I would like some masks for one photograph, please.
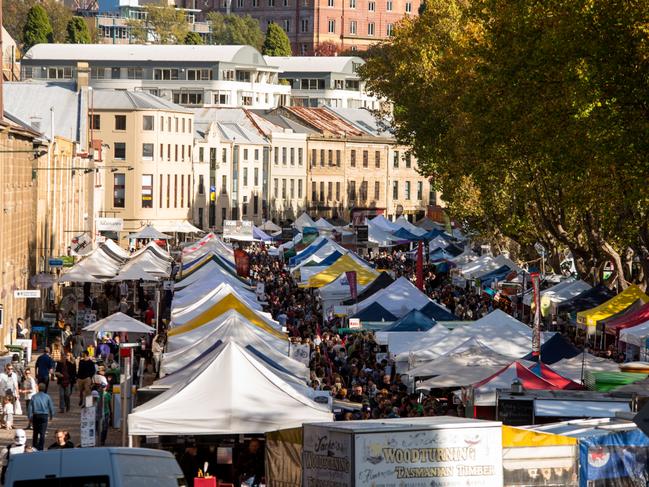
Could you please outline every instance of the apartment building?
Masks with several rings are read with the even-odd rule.
[[[391,219],[402,215],[413,221],[422,216],[435,194],[431,194],[429,181],[417,172],[416,162],[404,147],[399,146],[391,135],[378,125],[372,114],[368,110],[320,108],[284,107],[270,113],[275,116],[279,114],[309,128],[310,132],[307,137],[308,168],[307,175],[309,190],[308,208],[310,212],[329,218],[360,219],[382,214]]]
[[[100,217],[123,218],[123,231],[118,234],[105,234],[112,238],[125,239],[128,233],[136,231],[146,224],[157,225],[160,230],[178,225],[185,225],[193,216],[194,185],[192,163],[194,114],[189,110],[146,93],[121,90],[92,89],[90,93],[89,113],[91,137],[96,151],[95,162],[99,169],[95,189],[102,207],[97,211]]]
[[[350,56],[313,56],[276,57],[264,56],[269,65],[277,66],[280,70],[279,78],[288,82],[291,87],[291,106],[315,107],[326,106],[341,108],[361,108],[378,109],[380,104],[377,98],[368,94],[365,88],[365,82],[361,80],[357,72],[358,67],[362,66],[365,62],[362,58]]]
[[[269,109],[289,103],[291,87],[279,82],[279,68],[269,65],[258,50],[250,46],[200,45],[173,45],[39,44],[27,51],[21,62],[22,79],[61,82],[76,80],[79,73],[78,63],[88,63],[90,70],[90,86],[97,89],[114,89],[147,92],[186,107],[243,107],[259,109]]]
[[[205,13],[215,10],[220,12],[251,16],[259,21],[261,27],[264,31],[271,22],[283,27],[291,42],[293,54],[305,56],[317,54],[324,42],[333,43],[340,52],[351,50],[365,50],[370,46],[391,36],[397,23],[406,16],[417,15],[421,1],[417,0],[226,0],[205,0],[196,3]]]

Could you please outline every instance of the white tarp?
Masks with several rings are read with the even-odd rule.
[[[406,352],[415,348],[432,347],[448,336],[451,332],[442,325],[439,324],[427,331],[413,332],[376,332],[376,339],[378,343],[386,343],[390,353],[396,355],[403,352]]]
[[[276,375],[249,351],[234,342],[228,342],[220,353],[191,379],[174,385],[167,391],[134,410],[128,417],[129,435],[200,435],[259,434],[285,428],[298,427],[307,422],[324,422],[333,420],[333,414],[300,393]]]
[[[335,229],[334,225],[333,225],[323,218],[322,217],[315,222],[315,226],[320,230],[328,231],[332,231]]]
[[[401,216],[396,219],[394,223],[400,227],[417,236],[421,236],[427,233],[425,229],[418,227],[411,223],[405,218],[405,217]]]
[[[155,333],[155,329],[121,312],[117,312],[84,328],[83,331],[102,332],[116,332],[137,333],[141,334],[148,333]]]
[[[641,348],[645,347],[647,337],[649,337],[649,321],[646,321],[635,326],[620,330],[619,341],[631,344]]]
[[[293,225],[297,230],[301,232],[304,227],[316,227],[315,223],[308,214],[304,213],[298,217],[295,221]]]
[[[572,279],[565,280],[551,287],[544,290],[540,293],[542,305],[543,308],[544,301],[558,303],[562,302],[575,296],[586,290],[591,288],[591,286],[583,281],[579,280],[576,280]],[[533,293],[527,293],[523,298],[523,302],[525,305],[530,306],[533,298]]]
[[[233,295],[249,307],[254,310],[262,311],[262,305],[251,298],[246,294],[239,292],[227,283],[222,283],[211,292],[201,297],[196,301],[188,306],[181,308],[177,308],[172,305],[171,318],[174,327],[180,326],[197,317],[217,304],[229,295]]]
[[[379,228],[387,232],[391,233],[399,230],[400,226],[388,220],[382,215],[378,215],[370,220],[369,223],[371,225],[375,225]]]
[[[374,302],[378,302],[386,309],[399,318],[403,317],[410,311],[414,309],[420,309],[427,305],[431,300],[413,284],[406,278],[400,277],[387,287],[378,291],[357,305],[357,312],[365,308]]]
[[[559,374],[576,382],[581,382],[583,375],[585,378],[586,371],[597,372],[620,372],[619,364],[609,359],[595,356],[589,353],[584,353],[571,358],[563,359],[551,365],[552,369]]]

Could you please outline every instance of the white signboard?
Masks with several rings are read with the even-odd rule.
[[[96,218],[95,222],[97,231],[110,231],[119,232],[123,230],[123,218]]]
[[[15,290],[14,293],[14,298],[19,299],[36,298],[40,298],[41,296],[41,291],[40,289],[37,289],[33,290]]]
[[[94,447],[96,444],[96,432],[95,428],[96,410],[94,406],[89,407],[84,407],[81,409],[80,420],[80,437],[81,447]]]
[[[303,473],[303,480],[302,484],[304,487],[331,486],[341,487],[352,486],[352,472],[351,468],[352,456],[351,434],[338,432],[311,425],[304,425],[304,439],[302,459]]]
[[[290,356],[306,365],[308,368],[310,360],[310,346],[307,344],[292,344],[290,350]]]
[[[223,225],[223,237],[237,240],[252,241],[253,239],[253,221],[237,220],[224,220]]]
[[[349,328],[352,329],[360,329],[361,327],[361,323],[360,319],[356,318],[350,318],[349,321]]]
[[[503,485],[502,462],[502,436],[500,427],[483,427],[481,428],[459,428],[435,430],[357,434],[355,438],[355,462],[354,469],[355,485],[381,485],[385,487],[393,487],[409,485],[418,486],[471,487],[494,487]]]
[[[92,239],[90,235],[86,233],[84,233],[77,236],[73,237],[71,242],[70,251],[71,255],[80,255],[78,256],[86,255],[92,251]]]

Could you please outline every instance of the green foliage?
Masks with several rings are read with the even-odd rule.
[[[203,41],[200,35],[193,31],[189,31],[191,32],[188,32],[184,39],[184,44],[189,45],[202,45]]]
[[[47,12],[53,33],[53,42],[64,42],[66,37],[66,26],[72,16],[72,12],[60,2],[56,0],[5,0],[2,5],[3,9],[3,25],[20,47],[24,44],[24,30],[29,10],[36,5],[40,6]]]
[[[23,34],[24,50],[26,51],[36,44],[43,43],[49,43],[53,42],[53,33],[50,21],[46,11],[41,5],[35,5],[29,10],[23,30]]]
[[[274,23],[269,23],[262,49],[262,54],[270,56],[291,56],[292,52],[288,36],[280,26]]]
[[[91,37],[86,22],[80,17],[75,16],[68,22],[66,30],[67,32],[66,43],[79,44],[87,44],[91,43]]]
[[[207,19],[211,26],[212,32],[212,43],[222,45],[251,45],[260,51],[264,37],[257,20],[248,15],[243,16],[235,15],[227,15],[217,12],[211,12],[207,14]]]
[[[649,85],[646,74],[649,70],[647,16],[649,1],[529,0],[429,0],[421,17],[401,21],[394,35],[360,70],[370,90],[394,102],[395,131],[400,142],[411,145],[422,169],[442,191],[452,216],[482,234],[500,234],[528,247],[538,240],[554,251],[570,250],[582,276],[597,280],[603,263],[612,261],[621,287],[628,281],[649,282],[649,163],[646,156],[649,146],[646,102]],[[632,256],[640,256],[641,268],[632,272]]]
[[[132,41],[136,43],[145,43],[151,40],[158,44],[179,44],[183,42],[189,31],[188,24],[184,13],[173,6],[162,1],[158,4],[150,4],[143,7],[146,14],[146,20],[129,20],[128,23],[131,31]]]

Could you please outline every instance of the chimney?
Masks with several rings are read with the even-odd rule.
[[[88,62],[84,62],[80,61],[81,62],[77,62],[77,90],[81,90],[83,88],[87,88],[89,85],[90,74],[90,70]]]

